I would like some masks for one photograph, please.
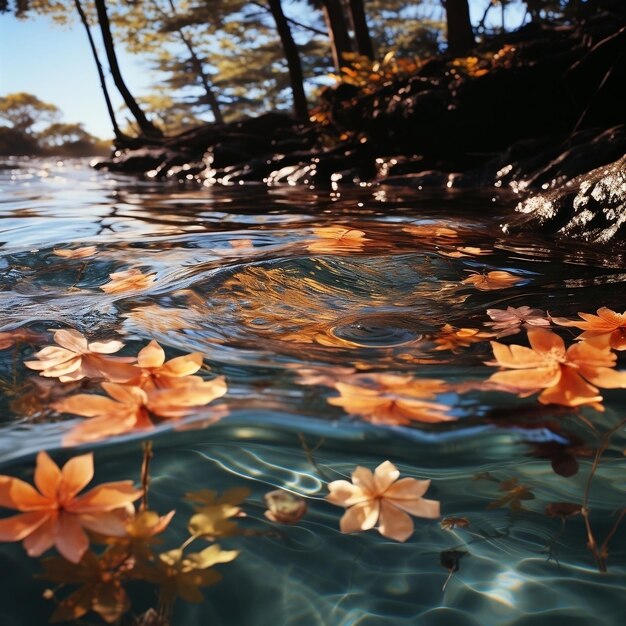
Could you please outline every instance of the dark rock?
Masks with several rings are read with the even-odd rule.
[[[622,244],[626,244],[626,155],[613,163],[601,167],[582,175],[551,191],[534,195],[520,202],[516,210],[521,215],[504,227],[507,233],[522,229],[539,229],[561,237],[577,239],[587,242],[606,244],[610,242]]]

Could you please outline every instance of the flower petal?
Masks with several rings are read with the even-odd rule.
[[[58,490],[58,498],[61,503],[65,504],[72,499],[90,483],[94,475],[93,452],[88,454],[77,456],[67,461],[61,471],[62,475],[61,481]]]
[[[602,402],[602,396],[598,395],[598,389],[584,380],[577,371],[570,367],[563,367],[561,378],[558,384],[547,388],[537,399],[543,404],[556,404],[573,407],[588,404],[596,404]]]
[[[345,480],[337,480],[328,484],[329,493],[326,497],[326,500],[336,505],[347,507],[364,501],[370,499],[368,495],[364,494],[361,488]]]
[[[167,376],[179,377],[188,376],[197,372],[203,364],[203,357],[202,353],[196,352],[174,358],[169,361],[160,369],[159,374]]]
[[[79,517],[70,513],[65,512],[61,512],[57,520],[55,531],[55,545],[61,555],[67,560],[73,563],[78,563],[89,547],[89,540],[85,532],[80,524]]]
[[[379,516],[380,507],[378,500],[370,500],[356,504],[347,510],[340,520],[340,526],[341,532],[346,533],[357,532],[367,530],[373,528]]]
[[[36,530],[45,523],[49,516],[48,511],[33,511],[20,514],[0,520],[0,541],[5,542],[21,541]]]
[[[365,492],[373,495],[377,493],[376,488],[376,483],[372,471],[367,468],[358,465],[352,473],[352,478],[353,484],[361,489]]]
[[[88,352],[88,343],[83,334],[73,329],[60,329],[55,332],[53,337],[55,342],[62,347],[73,352],[78,353]]]
[[[125,344],[120,341],[116,340],[109,340],[101,342],[91,342],[87,345],[90,352],[94,352],[102,354],[111,354],[117,352],[123,348]]]
[[[381,495],[391,484],[399,478],[400,472],[391,462],[387,460],[380,464],[374,471],[374,480],[376,487],[376,492]]]
[[[42,523],[31,533],[24,539],[23,545],[30,557],[37,557],[53,547],[55,540],[55,530],[57,519],[57,512],[42,517]]]
[[[435,519],[440,517],[440,502],[438,501],[422,498],[411,500],[391,498],[385,498],[385,500],[394,506],[414,516],[430,519]]]
[[[0,476],[0,506],[23,511],[34,511],[48,508],[50,505],[50,501],[29,484],[19,479],[8,476]]]
[[[37,456],[34,477],[35,484],[41,493],[47,498],[56,501],[58,488],[61,481],[61,471],[58,466],[45,451],[40,451]]]
[[[384,497],[387,498],[393,498],[397,500],[412,500],[421,498],[428,489],[431,482],[430,480],[420,480],[410,477],[406,477],[397,481],[385,490]]]
[[[414,529],[414,525],[412,520],[408,514],[392,505],[392,504],[383,499],[380,504],[380,517],[378,525],[378,529],[381,535],[394,540],[402,542],[406,541],[411,535]]]
[[[556,334],[548,330],[541,328],[535,327],[528,329],[528,336],[529,342],[533,350],[539,352],[554,353],[560,355],[565,355],[565,345],[563,339]]]
[[[77,498],[67,506],[67,510],[72,512],[81,514],[88,513],[94,513],[102,511],[110,511],[124,507],[141,497],[143,491],[134,487],[132,481],[120,481],[116,482],[105,483],[95,487],[85,494]]]
[[[153,340],[139,352],[137,358],[137,365],[142,368],[157,368],[162,366],[165,361],[165,353],[162,347],[154,340]]]

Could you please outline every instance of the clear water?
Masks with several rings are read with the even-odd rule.
[[[546,505],[555,502],[581,503],[593,456],[603,434],[621,421],[626,391],[604,391],[606,413],[582,410],[595,432],[576,413],[503,393],[474,390],[444,394],[437,400],[451,405],[456,422],[385,427],[352,417],[326,401],[337,393],[326,384],[300,385],[296,369],[311,368],[335,378],[339,368],[398,373],[459,383],[486,379],[495,369],[482,364],[493,356],[487,340],[453,351],[437,350],[434,340],[444,324],[485,330],[486,309],[527,305],[568,317],[603,306],[624,311],[624,258],[532,236],[509,238],[499,228],[515,203],[511,197],[453,192],[435,194],[368,188],[337,192],[293,188],[172,186],[92,171],[85,162],[24,161],[5,163],[0,171],[0,329],[73,327],[93,338],[122,335],[130,355],[154,338],[173,356],[201,350],[213,373],[227,376],[226,415],[204,428],[173,429],[165,425],[147,434],[122,437],[80,450],[95,450],[96,481],[138,478],[143,438],[154,441],[150,506],[162,513],[177,509],[162,549],[177,547],[185,538],[185,523],[192,510],[183,497],[188,490],[250,488],[240,525],[248,533],[219,541],[222,547],[242,550],[236,561],[218,567],[224,580],[204,590],[203,604],[176,603],[173,625],[253,626],[550,625],[621,625],[626,587],[626,525],[620,526],[609,544],[608,573],[600,574],[587,547],[582,517],[562,520],[545,516]],[[338,532],[342,509],[325,502],[327,481],[348,477],[357,464],[372,469],[388,458],[406,475],[433,480],[427,496],[441,501],[443,517],[467,517],[468,527],[447,530],[432,520],[415,519],[415,532],[405,544],[387,540],[374,531],[348,535]],[[60,461],[72,455],[60,442],[75,420],[44,418],[24,400],[32,374],[20,364],[31,348],[0,351],[0,374],[4,391],[0,419],[0,473],[31,480],[35,453],[45,449]],[[45,625],[53,608],[41,595],[50,584],[34,577],[41,565],[17,544],[0,544],[0,624],[4,626]],[[624,428],[611,438],[593,481],[588,504],[594,533],[602,542],[626,501]],[[306,497],[309,513],[295,526],[270,525],[263,516],[263,494],[278,487]],[[99,290],[112,273],[134,267],[158,277],[143,291],[110,295]],[[523,278],[517,286],[484,292],[462,283],[469,271],[507,270]],[[521,512],[489,505],[504,495],[499,483],[515,478],[534,493]],[[365,232],[366,243],[357,246],[319,240],[315,228],[338,225]],[[66,259],[53,255],[54,247],[96,245],[99,253],[90,259]],[[408,233],[403,227],[435,225],[457,229],[460,240]],[[154,589],[132,591],[136,613],[156,604]],[[452,550],[464,553],[444,591]],[[449,256],[460,245],[484,250],[483,255]],[[554,471],[565,464],[579,470],[568,478]],[[214,418],[211,405],[193,418]],[[525,344],[523,332],[509,341]],[[100,623],[93,614],[80,623]]]

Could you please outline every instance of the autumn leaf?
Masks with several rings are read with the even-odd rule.
[[[495,342],[491,342],[495,360],[485,364],[499,366],[505,370],[493,374],[486,382],[496,384],[500,390],[516,393],[522,397],[541,392],[537,400],[543,404],[557,404],[571,407],[589,405],[599,411],[603,411],[602,400],[598,387],[607,388],[626,388],[626,372],[615,371],[616,356],[608,347],[600,348],[585,341],[574,344],[566,350],[563,340],[553,332],[540,328],[529,328],[528,333],[530,348],[517,345],[508,346]]]
[[[501,482],[499,488],[505,493],[500,498],[488,504],[487,509],[503,508],[508,507],[513,511],[519,512],[526,510],[523,505],[524,501],[535,499],[534,495],[529,488],[519,483],[517,479],[514,478]]]
[[[131,365],[136,359],[132,357],[117,357],[109,355],[120,350],[125,345],[121,342],[114,340],[99,342],[90,342],[78,331],[71,329],[67,330],[57,330],[54,334],[54,339],[58,346],[46,346],[34,355],[37,360],[24,362],[29,369],[40,371],[41,376],[57,378],[62,382],[67,382],[79,380],[83,378],[103,378],[116,382],[126,382],[137,375],[137,370]]]
[[[96,254],[97,250],[97,246],[86,246],[81,248],[71,249],[53,249],[53,253],[57,256],[66,258],[71,259],[78,259],[87,258],[92,256]]]
[[[456,354],[460,348],[465,348],[475,343],[480,342],[492,337],[491,333],[486,333],[474,328],[458,328],[446,323],[434,340],[437,345],[435,350],[440,351],[445,350],[449,350]]]
[[[238,533],[239,529],[233,519],[245,515],[240,506],[250,494],[250,490],[246,488],[235,488],[225,492],[220,496],[214,491],[206,489],[188,493],[185,498],[194,503],[197,513],[190,518],[188,529],[192,536],[199,537],[209,540],[214,540],[219,537],[230,536]]]
[[[430,480],[419,480],[408,477],[399,479],[400,472],[390,461],[384,461],[373,471],[359,465],[352,473],[352,483],[345,480],[334,481],[328,484],[329,493],[325,498],[333,504],[348,508],[340,521],[341,532],[348,533],[368,530],[376,526],[382,536],[404,543],[414,531],[413,522],[409,515],[431,519],[440,517],[440,502],[421,498],[430,485]]]
[[[110,274],[111,281],[101,286],[100,289],[106,293],[113,294],[131,292],[147,289],[156,279],[156,274],[144,274],[138,269],[134,268],[129,270]]]
[[[78,495],[93,478],[93,454],[88,454],[72,458],[60,469],[45,452],[40,452],[37,457],[34,481],[37,489],[19,479],[8,476],[0,476],[0,506],[20,511],[19,515],[0,520],[0,541],[22,541],[29,556],[36,557],[55,546],[64,558],[73,563],[79,562],[89,546],[89,541],[85,529],[106,535],[125,535],[124,520],[120,514],[142,495],[142,491],[134,488],[131,481],[104,483],[82,495]]]
[[[602,307],[597,310],[597,315],[582,313],[577,313],[583,320],[570,320],[566,318],[556,317],[551,318],[557,325],[575,327],[585,331],[576,338],[586,340],[593,340],[593,343],[600,346],[605,345],[615,350],[620,351],[626,350],[626,311],[620,314],[611,310],[606,307]]]
[[[59,412],[79,415],[91,418],[73,428],[63,440],[65,446],[101,439],[125,433],[153,428],[155,422],[173,420],[177,420],[192,413],[198,408],[225,394],[227,389],[225,378],[221,376],[209,381],[195,382],[166,389],[155,389],[146,391],[136,386],[128,386],[112,383],[103,383],[102,387],[111,397],[88,394],[77,394],[54,404],[54,408]]]
[[[485,325],[491,327],[496,333],[497,338],[508,336],[518,333],[522,328],[535,327],[542,327],[546,328],[550,326],[550,321],[545,312],[539,309],[535,309],[525,306],[515,308],[508,306],[506,310],[498,309],[487,309],[486,313],[491,318],[492,322],[486,322]]]
[[[108,550],[100,558],[91,552],[86,552],[79,563],[72,563],[60,558],[43,559],[43,578],[61,584],[79,584],[80,587],[65,598],[59,601],[51,618],[52,623],[78,620],[90,611],[97,613],[106,623],[114,623],[132,607],[124,587],[124,563],[126,555],[115,550]]]
[[[188,602],[199,603],[204,601],[200,588],[208,586],[217,582],[221,579],[221,575],[211,568],[218,564],[232,562],[240,552],[235,550],[228,551],[222,550],[217,543],[199,552],[185,555],[182,549],[176,549],[160,554],[155,564],[141,568],[140,573],[143,579],[160,585],[165,600],[171,602],[179,597]]]
[[[464,284],[468,284],[472,285],[477,289],[482,291],[497,290],[507,288],[518,284],[525,279],[505,271],[491,271],[485,274],[472,271],[472,275],[461,281]]]

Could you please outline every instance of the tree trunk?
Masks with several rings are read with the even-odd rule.
[[[108,91],[104,74],[99,58],[97,50],[90,29],[88,21],[79,0],[73,0],[81,21],[85,29],[88,39],[91,51],[96,65],[101,87],[114,133],[116,139],[124,139],[125,135],[121,131],[118,125]]]
[[[337,72],[339,73],[343,64],[343,54],[347,52],[353,52],[353,46],[348,31],[345,17],[340,0],[322,0],[324,16],[327,25],[334,65]]]
[[[303,72],[297,47],[291,33],[289,26],[282,9],[281,0],[268,0],[269,5],[271,10],[282,45],[284,53],[288,66],[291,86],[293,94],[294,110],[295,116],[299,119],[304,120],[308,120],[308,107],[303,84]]]
[[[358,54],[365,56],[371,60],[374,60],[374,52],[367,22],[364,6],[364,0],[349,0],[349,6],[350,14],[354,31]]]
[[[212,83],[204,70],[202,62],[197,55],[194,48],[191,40],[188,35],[184,32],[183,28],[178,28],[177,31],[181,39],[189,53],[191,62],[200,79],[206,94],[206,98],[213,115],[216,123],[223,124],[224,122],[220,107],[214,92]],[[169,0],[170,8],[174,17],[178,17],[174,0]],[[157,11],[160,11],[159,5],[155,1],[153,4]]]
[[[466,56],[470,50],[474,47],[475,41],[470,19],[468,0],[443,0],[445,8],[447,21],[447,37],[448,45],[447,52],[452,55],[457,56]]]
[[[223,125],[224,121],[219,104],[210,81],[205,72],[201,61],[196,54],[191,42],[182,30],[177,30],[190,55],[191,62],[195,70],[199,77],[206,94],[206,98],[216,123]]]
[[[142,133],[148,136],[162,136],[162,134],[147,118],[128,89],[122,77],[116,55],[109,21],[106,9],[105,0],[95,0],[96,9],[104,46],[112,77],[117,88],[136,121]]]

